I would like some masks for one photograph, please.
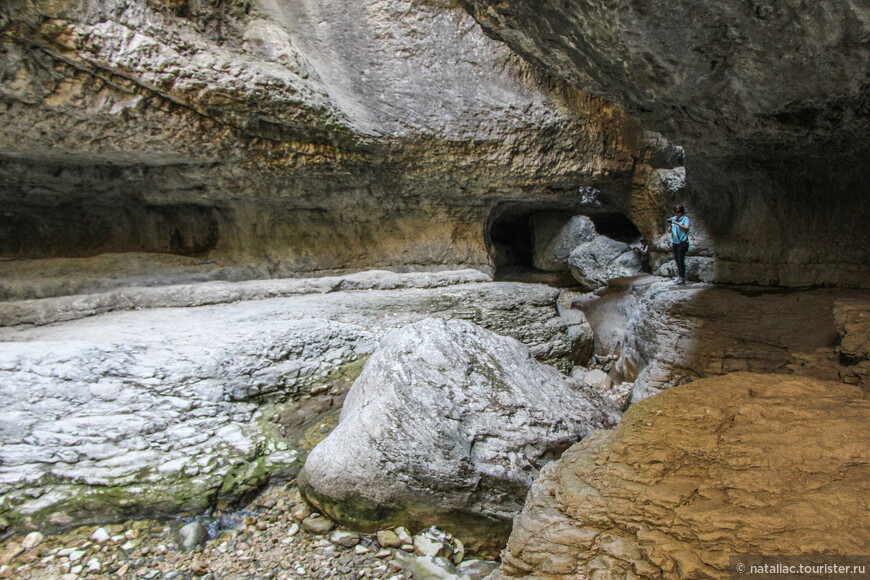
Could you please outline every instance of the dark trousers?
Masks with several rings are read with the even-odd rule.
[[[678,276],[685,279],[685,260],[689,244],[686,242],[682,242],[678,244],[672,244],[673,252],[678,271]]]

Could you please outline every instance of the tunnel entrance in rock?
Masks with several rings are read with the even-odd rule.
[[[635,225],[628,217],[621,213],[615,212],[610,212],[606,213],[594,214],[589,215],[595,226],[597,233],[612,239],[626,243],[632,243],[636,242],[640,239],[641,235],[638,229]]]
[[[561,287],[577,284],[571,275],[564,258],[554,260],[538,255],[547,244],[547,239],[577,216],[586,216],[591,220],[596,233],[624,243],[638,242],[642,234],[625,214],[607,209],[573,208],[564,204],[506,204],[495,209],[490,218],[486,234],[486,241],[495,270],[494,279],[502,281],[521,281],[545,283]],[[561,247],[561,251],[570,253],[570,248]]]

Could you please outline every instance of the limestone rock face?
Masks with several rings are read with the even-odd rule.
[[[870,490],[870,433],[863,427],[870,418],[870,404],[856,387],[806,378],[738,373],[677,387],[628,409],[616,430],[596,432],[565,452],[560,460],[545,466],[530,492],[522,514],[516,518],[501,569],[507,577],[556,577],[721,578],[727,575],[728,557],[733,554],[859,554],[870,548],[870,511],[864,499]]]
[[[445,321],[430,319],[397,330],[385,337],[348,394],[338,427],[310,453],[300,477],[302,493],[323,512],[349,527],[370,531],[398,524],[419,528],[421,522],[433,523],[454,534],[473,550],[498,551],[508,533],[511,518],[519,512],[529,486],[543,465],[557,456],[569,445],[596,428],[614,426],[619,412],[593,391],[534,361],[524,345],[463,321]]]
[[[297,399],[311,395],[340,400],[383,334],[391,329],[432,316],[468,318],[528,343],[539,359],[570,369],[574,345],[583,334],[570,331],[579,321],[564,322],[556,313],[557,290],[542,286],[484,282],[479,272],[402,275],[370,272],[346,277],[133,289],[106,294],[3,303],[6,326],[0,328],[0,402],[6,419],[0,423],[0,516],[19,527],[63,525],[93,520],[114,521],[133,515],[201,512],[220,498],[229,500],[254,489],[271,478],[293,476],[301,465],[304,449],[285,437],[282,417],[306,412],[295,407]]]
[[[394,266],[421,269],[461,265],[487,270],[493,268],[486,232],[492,212],[502,203],[528,204],[535,210],[577,208],[579,186],[602,187],[628,197],[644,136],[637,123],[610,104],[591,98],[536,72],[503,45],[485,36],[469,15],[451,1],[372,0],[292,2],[231,0],[214,9],[189,2],[86,0],[79,2],[13,0],[0,6],[0,202],[0,256],[21,259],[75,258],[104,254],[151,253],[206,257],[220,266],[248,265],[258,269],[247,276],[276,277],[296,272],[334,273],[341,270]]]
[[[605,285],[614,278],[635,275],[640,272],[641,264],[639,256],[634,252],[628,244],[600,235],[579,245],[573,250],[568,258],[568,266],[575,279],[585,288],[592,290]]]
[[[582,1],[464,0],[460,2],[490,34],[571,86],[621,104],[644,124],[684,148],[689,187],[669,201],[683,201],[694,223],[705,225],[722,266],[717,279],[730,282],[793,285],[826,284],[868,287],[870,280],[866,219],[870,122],[866,87],[870,81],[866,42],[870,16],[863,4],[850,0],[795,4],[765,0],[734,2],[727,0],[619,0],[607,3]],[[668,197],[657,204],[641,192],[632,199],[632,217],[644,235],[654,240],[663,229],[651,220],[664,217]],[[656,164],[674,156],[653,155]]]
[[[607,292],[578,303],[595,333],[596,351],[619,355],[614,372],[615,378],[634,382],[632,401],[636,402],[670,387],[706,377],[741,371],[806,375],[822,380],[841,381],[867,388],[866,361],[859,352],[867,331],[859,330],[870,301],[867,291],[828,289],[783,290],[760,287],[716,287],[704,284],[680,286],[649,276],[614,284]],[[846,352],[853,352],[857,355],[850,359]]]
[[[533,264],[536,268],[547,271],[562,271],[568,269],[568,258],[574,249],[582,243],[590,241],[597,235],[594,224],[591,219],[586,216],[575,216],[567,217],[563,214],[555,213],[540,213],[532,216],[532,228],[534,240],[533,254]]]

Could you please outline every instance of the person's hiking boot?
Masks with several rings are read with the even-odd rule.
[[[685,281],[683,277],[679,277],[675,280],[674,284],[678,285],[685,284]]]

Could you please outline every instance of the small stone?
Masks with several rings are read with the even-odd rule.
[[[84,565],[77,565],[73,567],[72,567],[70,571],[72,573],[78,575],[80,575],[84,569]]]
[[[441,557],[434,558],[423,556],[418,558],[409,565],[409,569],[415,579],[428,578],[446,580],[462,580],[462,575],[456,567],[445,558]]]
[[[101,562],[96,558],[92,558],[87,561],[86,567],[87,565],[88,570],[98,572],[101,570],[102,566]]]
[[[63,548],[58,551],[56,555],[61,558],[66,557],[74,551],[75,551],[75,548]]]
[[[93,532],[90,537],[91,540],[97,543],[102,543],[106,542],[112,538],[106,529],[102,527],[100,527]]]
[[[124,535],[118,534],[120,535],[113,535],[110,539],[111,542],[115,543],[119,543],[123,542],[126,538]]]
[[[423,556],[435,557],[439,556],[448,557],[452,556],[452,550],[443,542],[430,536],[426,533],[416,535],[413,542],[416,553]]]
[[[188,570],[193,574],[197,576],[202,576],[208,573],[208,565],[204,562],[197,556],[193,560],[189,565]]]
[[[126,530],[124,534],[127,539],[130,540],[136,539],[139,535],[139,531],[135,528],[133,529]]]
[[[121,550],[125,551],[129,551],[135,548],[136,544],[131,541],[127,542],[121,546]]]
[[[403,542],[393,530],[381,530],[376,533],[376,539],[381,547],[387,548],[392,547],[400,547]]]
[[[180,547],[186,551],[190,551],[203,544],[207,541],[208,537],[207,531],[201,523],[197,522],[191,522],[180,529],[176,535],[176,539]]]
[[[303,504],[290,513],[294,519],[300,522],[310,516],[312,513],[311,509],[307,505]]]
[[[415,548],[413,544],[403,544],[401,547],[402,550],[406,552],[415,552]]]
[[[287,532],[287,535],[291,537],[295,536],[300,531],[300,527],[298,523],[293,523],[290,527]]]
[[[458,565],[458,568],[461,573],[469,576],[470,580],[481,580],[499,568],[499,563],[494,561],[468,560]]]
[[[7,544],[6,549],[0,557],[0,565],[7,565],[20,554],[24,552],[24,548],[19,544],[15,542],[11,542]]]
[[[61,576],[61,580],[78,580],[78,576],[76,574],[72,573],[66,573]]]
[[[395,533],[401,541],[405,544],[412,544],[413,540],[411,535],[409,531],[404,526],[400,526],[395,528]]]
[[[27,550],[34,548],[42,542],[44,538],[43,534],[37,531],[35,531],[30,533],[25,537],[21,543],[21,547]]]
[[[256,529],[260,531],[264,531],[268,529],[268,524],[264,521],[258,521],[256,524]]]
[[[351,548],[357,545],[360,541],[360,537],[357,533],[345,530],[336,530],[330,535],[329,540],[332,543],[347,548]]]
[[[384,558],[389,557],[392,555],[392,551],[385,549],[380,549],[375,555],[376,558],[380,558],[380,559]]]
[[[314,514],[301,521],[302,528],[311,533],[316,534],[323,534],[328,532],[335,528],[335,524],[326,518],[318,514]]]
[[[70,562],[75,562],[83,558],[86,554],[87,553],[83,550],[76,550],[72,552],[71,552],[68,557]]]
[[[306,571],[304,567],[300,566],[295,569],[295,573],[300,576],[304,576],[306,575]]]
[[[361,544],[357,544],[354,548],[354,550],[355,554],[359,555],[363,555],[369,553],[369,549]]]
[[[465,550],[463,542],[457,538],[451,537],[451,542],[453,553],[452,561],[455,565],[459,565],[464,559],[465,555]]]

